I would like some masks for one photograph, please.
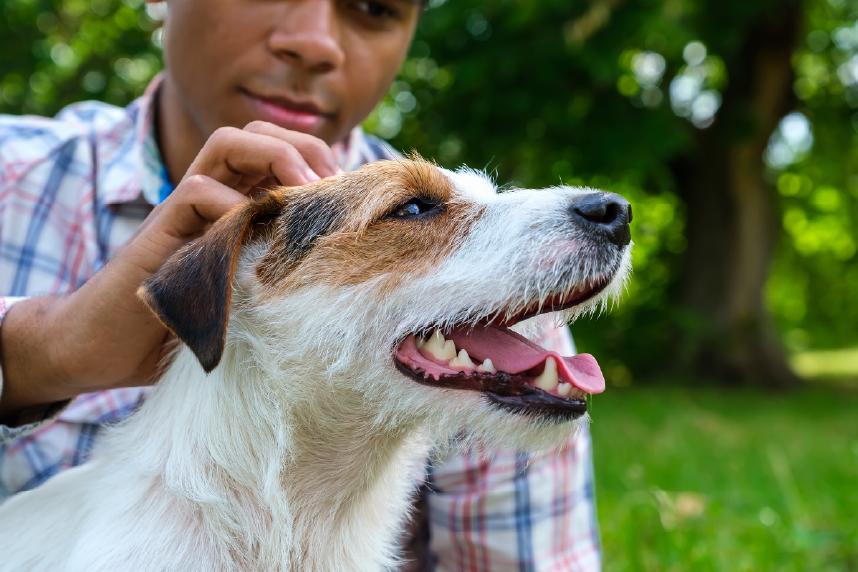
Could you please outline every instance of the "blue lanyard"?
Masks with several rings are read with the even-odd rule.
[[[161,167],[161,182],[158,191],[158,200],[159,204],[166,200],[173,191],[174,187],[169,178],[166,167],[162,162]]]

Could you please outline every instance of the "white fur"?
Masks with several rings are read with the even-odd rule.
[[[599,297],[567,313],[572,318],[617,292],[628,270],[629,249],[601,249],[588,243],[586,233],[572,228],[566,213],[569,198],[588,190],[560,189],[493,194],[485,191],[490,183],[472,172],[448,173],[462,197],[482,204],[485,212],[455,252],[432,272],[404,281],[395,292],[380,296],[374,282],[340,289],[317,284],[265,302],[253,268],[267,245],[258,243],[244,249],[236,279],[227,346],[220,365],[207,376],[187,347],[180,350],[160,383],[136,416],[104,434],[89,464],[64,472],[36,490],[16,495],[0,507],[0,571],[202,570],[373,571],[397,566],[397,538],[429,450],[466,428],[466,442],[478,439],[491,445],[535,449],[559,445],[584,421],[561,423],[508,413],[489,404],[478,393],[421,386],[397,372],[391,359],[393,348],[406,334],[430,327],[475,322],[604,276],[614,276],[611,286]]]

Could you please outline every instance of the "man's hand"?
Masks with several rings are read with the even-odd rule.
[[[332,150],[320,139],[263,122],[253,122],[243,129],[221,128],[212,134],[170,197],[151,212],[133,238],[109,263],[78,290],[68,296],[35,298],[21,302],[9,310],[0,330],[0,353],[5,381],[0,401],[0,418],[32,406],[51,403],[96,390],[151,383],[169,333],[135,295],[139,285],[184,244],[204,233],[208,226],[232,208],[247,201],[249,192],[275,185],[297,186],[337,173],[338,169]]]

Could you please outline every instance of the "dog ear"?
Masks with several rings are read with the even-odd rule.
[[[232,284],[241,247],[250,240],[255,230],[278,215],[282,208],[282,202],[270,196],[233,210],[222,217],[201,237],[186,245],[169,258],[154,275],[145,281],[138,291],[138,295],[166,326],[193,351],[206,372],[212,371],[218,364],[223,353],[232,295]]]

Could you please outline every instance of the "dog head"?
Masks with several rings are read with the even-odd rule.
[[[542,348],[521,334],[535,316],[558,311],[565,320],[596,308],[620,290],[629,266],[631,208],[621,197],[588,189],[560,188],[498,192],[485,176],[472,171],[449,172],[421,159],[377,162],[356,171],[295,188],[281,188],[222,217],[205,235],[176,253],[141,289],[141,298],[194,353],[207,373],[217,367],[226,348],[241,346],[256,369],[267,371],[267,378],[288,386],[283,398],[295,407],[320,396],[357,395],[382,424],[429,421],[451,431],[466,426],[475,437],[522,447],[561,441],[586,413],[586,395],[603,391],[605,382],[592,355],[564,356]]]

